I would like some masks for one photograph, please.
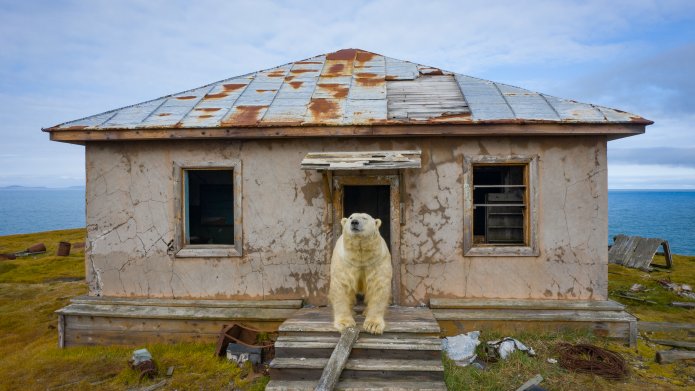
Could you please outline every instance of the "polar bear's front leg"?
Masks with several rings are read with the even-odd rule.
[[[354,327],[356,323],[353,317],[352,309],[355,303],[355,293],[354,284],[352,284],[348,281],[341,281],[337,278],[334,278],[331,282],[329,289],[329,299],[333,308],[334,327],[340,332],[349,327]]]
[[[367,302],[367,306],[365,310],[365,321],[363,326],[366,331],[372,334],[382,334],[385,328],[384,316],[390,301],[391,285],[391,272],[390,263],[388,266],[380,268],[371,273],[366,276],[366,291],[365,298]]]

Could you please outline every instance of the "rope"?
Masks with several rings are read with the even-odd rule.
[[[625,361],[619,354],[590,344],[579,344],[573,345],[566,343],[561,343],[557,345],[560,366],[568,370],[584,373],[588,373],[600,376],[610,380],[621,380],[626,378],[629,372]]]

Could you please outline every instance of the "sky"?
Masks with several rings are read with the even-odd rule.
[[[255,1],[101,0],[0,1],[0,187],[11,185],[58,187],[84,185],[84,146],[51,142],[41,128],[156,98],[227,78],[346,48],[355,48],[562,97],[624,110],[655,121],[645,134],[609,142],[609,188],[695,189],[695,0],[626,1],[492,1]]]

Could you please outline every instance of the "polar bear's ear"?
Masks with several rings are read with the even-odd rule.
[[[345,227],[344,226],[348,219],[346,218],[342,218],[341,221],[341,226]]]
[[[377,229],[381,226],[382,222],[380,219],[375,219],[375,224]]]

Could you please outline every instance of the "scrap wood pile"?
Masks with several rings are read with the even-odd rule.
[[[24,257],[46,253],[47,249],[44,243],[37,243],[23,250],[7,253],[0,253],[0,260],[13,260],[19,257]],[[69,256],[71,248],[78,249],[84,248],[84,242],[74,243],[59,241],[56,256]]]

